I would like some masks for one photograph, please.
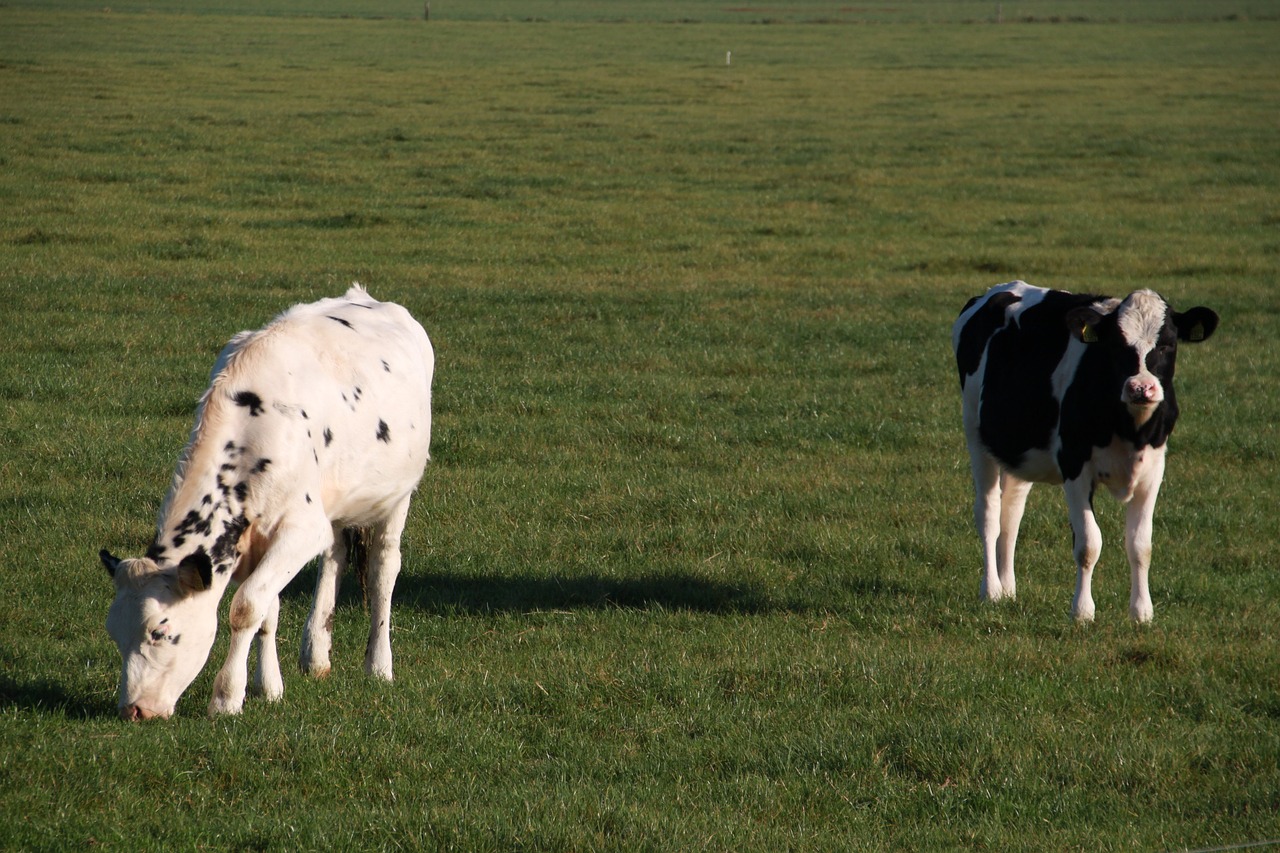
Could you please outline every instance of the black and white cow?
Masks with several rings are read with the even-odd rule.
[[[1095,617],[1090,580],[1101,549],[1101,535],[1093,513],[1094,488],[1102,485],[1127,506],[1125,544],[1131,570],[1130,618],[1146,623],[1154,615],[1148,585],[1153,513],[1165,465],[1166,444],[1179,414],[1173,384],[1177,342],[1202,342],[1214,332],[1220,318],[1201,306],[1179,314],[1152,290],[1139,290],[1122,299],[1043,289],[1014,280],[969,301],[953,326],[952,339],[963,397],[963,418],[975,489],[975,523],[982,541],[984,572],[980,595],[992,601],[1015,596],[1014,558],[1018,529],[1032,482],[1062,483],[1069,509],[1078,576],[1071,614],[1082,622]]]
[[[400,566],[400,540],[411,498],[428,462],[434,353],[426,333],[403,307],[374,300],[356,284],[343,297],[292,307],[260,331],[240,333],[223,349],[197,411],[195,426],[160,512],[155,540],[144,558],[120,560],[102,550],[101,559],[114,578],[116,593],[106,624],[122,655],[118,710],[128,720],[171,716],[178,699],[204,666],[215,639],[219,601],[233,579],[240,583],[228,612],[232,638],[227,658],[215,681],[209,713],[239,713],[246,695],[249,648],[256,638],[259,648],[256,689],[270,700],[284,693],[275,644],[280,592],[309,560],[324,552],[300,653],[303,670],[319,676],[328,672],[336,592],[347,558],[342,531],[348,527],[366,528],[371,626],[364,666],[369,673],[391,680],[390,609],[392,591]]]

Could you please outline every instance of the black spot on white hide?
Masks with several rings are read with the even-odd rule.
[[[239,406],[249,408],[251,416],[256,417],[262,414],[264,410],[262,399],[256,393],[249,391],[242,391],[233,396],[233,401]]]

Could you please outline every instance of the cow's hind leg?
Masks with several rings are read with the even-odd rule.
[[[1006,471],[1001,473],[1000,484],[1000,531],[997,543],[997,555],[999,581],[1003,597],[1016,598],[1016,583],[1014,566],[1016,547],[1020,526],[1029,492],[1033,484],[1016,477]]]
[[[279,595],[272,602],[257,636],[258,650],[258,660],[254,684],[254,692],[270,701],[275,701],[283,697],[284,687],[279,662],[276,642],[279,611]]]
[[[1086,474],[1063,485],[1069,510],[1074,542],[1073,552],[1077,568],[1077,584],[1072,606],[1072,617],[1080,622],[1089,622],[1094,619],[1095,607],[1091,592],[1092,573],[1101,553],[1101,532],[1095,518],[1092,502],[1092,474],[1086,470]]]
[[[405,496],[384,521],[370,528],[369,559],[367,590],[371,623],[364,664],[366,672],[389,680],[393,679],[392,656],[390,638],[391,605],[393,589],[401,567],[400,541],[409,508],[410,496]]]
[[[323,556],[317,577],[313,605],[304,628],[300,654],[300,667],[303,672],[318,677],[326,676],[331,669],[332,630],[337,596],[343,574],[347,568],[348,555],[341,526],[332,528],[333,542]]]
[[[974,522],[982,544],[983,554],[983,577],[980,589],[980,598],[995,602],[1004,596],[1004,589],[999,574],[998,547],[1002,514],[1001,487],[1001,472],[997,462],[972,440],[970,446],[971,465],[975,489]]]

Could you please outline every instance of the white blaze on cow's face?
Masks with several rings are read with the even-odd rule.
[[[1124,345],[1136,353],[1136,373],[1126,378],[1122,386],[1121,399],[1130,408],[1136,419],[1143,420],[1165,397],[1164,381],[1172,380],[1173,360],[1176,344],[1176,331],[1168,319],[1168,306],[1160,296],[1149,290],[1134,291],[1117,309],[1117,325]]]
[[[122,657],[118,707],[121,716],[128,720],[167,718],[174,712],[177,700],[200,672],[208,658],[216,634],[218,594],[208,589],[207,575],[202,579],[197,571],[186,565],[161,569],[151,559],[117,560],[104,554],[103,561],[114,576],[116,595],[108,614],[106,626]]]

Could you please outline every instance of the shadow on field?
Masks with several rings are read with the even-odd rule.
[[[441,614],[515,612],[586,609],[656,609],[718,613],[759,614],[776,608],[766,597],[749,588],[713,582],[681,574],[653,575],[629,579],[608,578],[592,575],[569,578],[511,579],[449,573],[402,575],[396,584],[395,603]]]
[[[625,579],[588,575],[563,578],[504,578],[490,575],[440,572],[421,574],[402,573],[396,582],[393,607],[412,607],[440,615],[459,614],[520,613],[553,610],[598,609],[656,609],[718,613],[757,614],[779,610],[781,606],[750,586],[719,583],[683,574],[657,574]],[[315,581],[315,567],[309,567],[284,591],[284,597],[310,600]],[[362,602],[363,592],[355,576],[345,575],[339,597],[340,605]]]
[[[34,710],[46,713],[52,711],[61,712],[68,717],[87,718],[114,716],[115,710],[113,705],[68,692],[65,687],[44,679],[33,679],[25,682],[4,673],[0,678],[0,709],[21,709]]]

